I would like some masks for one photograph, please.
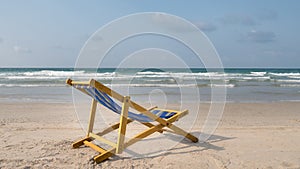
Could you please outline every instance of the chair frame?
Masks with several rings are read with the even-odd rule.
[[[74,81],[70,79],[66,79],[66,83],[71,86],[76,85],[81,85],[93,87],[102,92],[106,93],[106,94],[122,103],[122,109],[119,122],[107,128],[100,132],[96,133],[93,132],[93,129],[96,111],[97,106],[97,102],[93,97],[91,105],[89,120],[87,131],[85,138],[79,140],[73,143],[72,146],[74,148],[78,148],[83,145],[86,145],[100,153],[100,154],[92,158],[97,164],[107,159],[115,154],[121,154],[125,148],[156,132],[161,132],[166,131],[164,127],[171,129],[173,133],[184,136],[185,137],[193,142],[198,142],[198,138],[189,133],[173,124],[173,122],[177,121],[182,117],[188,114],[188,110],[181,111],[177,111],[171,110],[171,111],[177,113],[171,117],[167,119],[160,118],[160,117],[150,112],[150,111],[154,109],[159,109],[155,107],[147,109],[136,103],[131,100],[129,96],[123,96],[115,91],[107,87],[101,83],[93,79],[89,81],[84,82],[80,81]],[[133,120],[128,117],[128,112],[129,108],[135,109],[137,111],[147,116],[154,121],[159,123],[155,125],[149,122],[139,122],[149,128],[126,141],[125,142],[126,128],[127,124],[131,123]],[[104,135],[118,129],[117,144],[103,137]],[[91,142],[94,140],[97,140],[112,147],[107,150]],[[87,94],[83,89],[76,88],[79,90]]]

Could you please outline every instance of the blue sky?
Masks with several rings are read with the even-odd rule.
[[[300,30],[299,13],[300,1],[294,0],[281,1],[277,0],[255,0],[207,1],[136,1],[73,1],[69,0],[61,1],[57,0],[31,1],[2,0],[0,7],[0,67],[73,67],[79,52],[85,42],[94,32],[107,23],[122,16],[139,12],[162,12],[172,14],[186,19],[198,26],[208,37],[216,48],[225,67],[300,67],[300,34],[297,32]],[[189,58],[188,53],[182,57]],[[108,58],[107,62],[109,65],[110,61]]]

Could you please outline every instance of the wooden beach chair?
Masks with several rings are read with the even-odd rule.
[[[73,148],[78,148],[83,145],[88,146],[100,153],[93,158],[95,162],[99,163],[107,159],[115,154],[121,154],[125,148],[156,132],[162,133],[164,130],[164,128],[169,128],[175,133],[183,136],[189,139],[193,142],[198,142],[198,139],[196,137],[173,124],[175,121],[188,114],[188,110],[181,111],[169,110],[160,109],[156,107],[149,109],[147,109],[136,103],[131,100],[129,96],[123,96],[109,88],[97,81],[93,79],[87,82],[72,81],[71,79],[67,79],[66,83],[71,86],[90,96],[92,100],[88,126],[86,135],[82,140],[77,141],[72,144]],[[96,112],[97,103],[101,104],[109,109],[114,112],[120,114],[120,121],[116,124],[109,127],[98,133],[93,132],[94,121]],[[136,135],[132,138],[125,140],[126,130],[126,126],[134,120],[138,121],[143,125],[147,126],[146,130]],[[115,130],[118,129],[118,135],[116,143],[109,140],[103,137],[105,135]],[[96,140],[108,145],[112,148],[109,149],[105,149],[97,145],[91,141]],[[129,111],[129,108],[136,110],[139,114]],[[117,104],[114,100],[116,100],[121,103],[121,106]],[[159,124],[152,124],[155,120]]]

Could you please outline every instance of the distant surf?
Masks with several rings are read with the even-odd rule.
[[[124,87],[128,86],[134,88],[170,88],[176,93],[178,88],[198,88],[202,93],[202,99],[209,100],[209,95],[211,87],[223,87],[227,88],[228,94],[228,99],[232,101],[241,101],[246,100],[250,101],[265,100],[300,100],[300,69],[240,69],[236,68],[224,69],[224,72],[217,70],[213,70],[209,72],[205,69],[201,68],[181,69],[170,68],[158,69],[143,69],[126,68],[118,69],[112,68],[90,69],[56,68],[0,68],[0,84],[1,90],[0,99],[3,98],[7,91],[12,91],[13,87],[17,92],[23,88],[27,88],[46,87],[48,91],[52,88],[60,88],[65,87],[65,80],[68,78],[79,80],[88,80],[92,78],[98,80],[107,85],[118,87]],[[139,95],[147,95],[147,90],[144,91],[140,89],[141,93],[136,93]],[[274,96],[278,91],[281,95]]]
[[[252,85],[257,86],[257,85],[282,86],[297,86],[300,82],[300,69],[225,69],[224,72],[207,72],[206,69],[190,69],[188,73],[186,69],[162,69],[148,69],[141,72],[136,72],[140,69],[123,69],[116,72],[116,69],[111,68],[95,69],[76,69],[76,70],[69,68],[53,68],[49,69],[45,68],[0,68],[0,86],[5,87],[20,87],[53,86],[64,86],[65,78],[73,78],[79,80],[89,80],[91,77],[101,81],[105,84],[111,84],[112,80],[114,85],[128,85],[128,83],[121,83],[130,79],[132,79],[132,81],[129,85],[141,87],[144,85],[150,87],[152,86],[179,87],[175,84],[181,85],[184,87],[209,87],[214,86],[214,81],[223,80],[226,82],[226,87],[239,87]],[[184,84],[178,83],[184,81]]]

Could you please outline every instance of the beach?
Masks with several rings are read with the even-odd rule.
[[[224,112],[223,117],[217,129],[207,142],[193,143],[187,140],[183,140],[174,147],[162,154],[155,156],[146,158],[134,159],[120,156],[116,156],[99,164],[94,164],[89,160],[98,153],[89,148],[71,149],[72,142],[84,136],[84,131],[82,130],[75,113],[73,103],[71,102],[57,103],[33,102],[26,103],[22,102],[17,103],[11,102],[0,102],[0,132],[1,136],[0,153],[0,168],[269,168],[300,168],[300,102],[277,102],[255,103],[227,103]],[[207,112],[209,107],[209,103],[203,103],[201,106],[201,112]],[[200,134],[201,128],[195,127],[191,132],[195,134]],[[205,113],[196,119],[202,121],[205,117]]]
[[[300,1],[235,1],[234,3],[201,1],[156,1],[127,2],[123,1],[78,1],[74,2],[49,0],[39,1],[3,0],[0,7],[0,169],[174,169],[300,169],[300,60],[299,11]]]

